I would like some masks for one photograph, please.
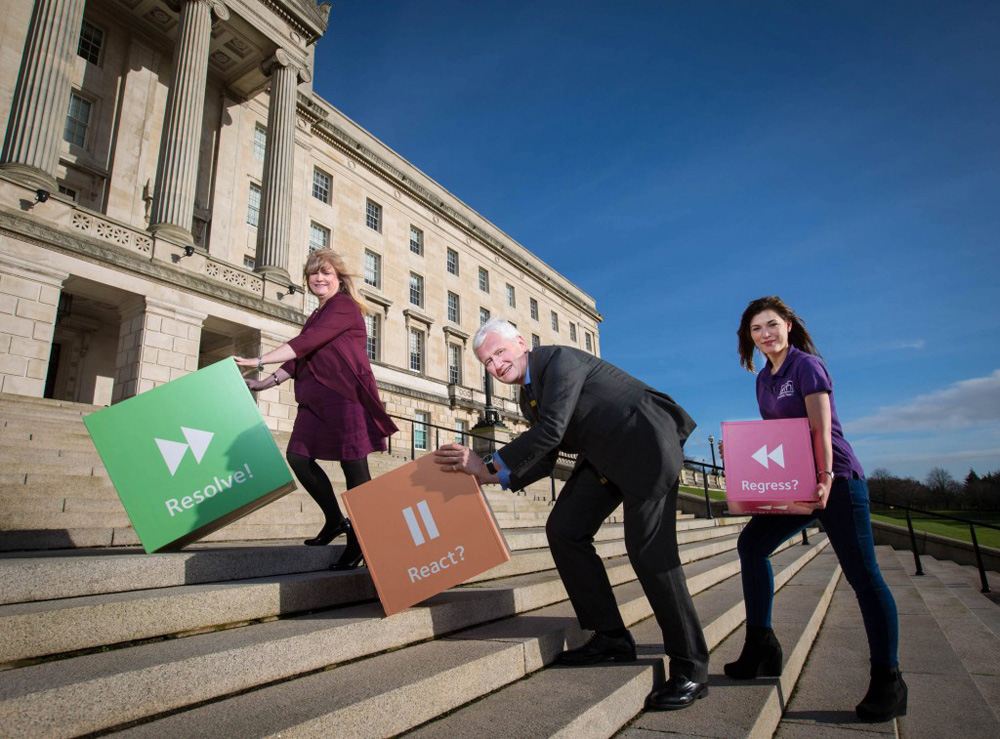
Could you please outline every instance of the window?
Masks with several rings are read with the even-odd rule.
[[[481,326],[490,320],[490,310],[480,307],[480,324]]]
[[[254,227],[258,227],[259,219],[261,200],[261,188],[257,185],[251,182],[250,186],[248,200],[247,223]]]
[[[411,225],[410,230],[410,249],[412,253],[423,256],[423,231]]]
[[[414,273],[410,273],[409,286],[409,300],[412,305],[419,307],[423,306],[423,277]]]
[[[462,381],[462,349],[460,345],[449,342],[448,349],[448,359],[449,383],[459,385]]]
[[[489,293],[489,274],[487,270],[483,267],[479,267],[478,274],[479,289],[484,292]]]
[[[553,310],[551,313],[551,326],[554,331],[559,332],[559,321],[557,313]]]
[[[446,264],[448,273],[458,276],[459,270],[458,252],[453,249],[449,248],[447,250]]]
[[[506,294],[507,302],[508,306],[512,307],[516,307],[515,289],[513,285],[507,283],[506,288]]]
[[[424,365],[424,332],[418,329],[412,328],[409,331],[409,361],[410,369],[415,372],[422,373]]]
[[[428,449],[429,425],[429,413],[421,411],[416,411],[414,415],[414,448],[424,450]]]
[[[378,204],[368,199],[366,206],[366,225],[371,229],[381,233],[382,227],[382,207]]]
[[[380,357],[381,316],[373,312],[364,316],[367,334],[366,345],[367,357],[372,361],[379,361]]]
[[[530,302],[530,316],[532,319],[537,321],[539,316],[538,305],[537,300],[531,297]]]
[[[64,140],[70,143],[81,147],[85,146],[88,132],[92,103],[74,92],[70,93],[70,103],[64,130]]]
[[[467,441],[468,425],[466,421],[461,420],[457,420],[454,425],[455,431],[455,437],[454,439],[455,443],[466,445]]]
[[[569,324],[569,333],[570,339],[573,343],[577,343],[577,328],[575,323],[571,322]]]
[[[309,251],[314,251],[320,249],[327,248],[330,243],[330,230],[313,222],[310,225]]]
[[[331,176],[314,167],[312,190],[313,197],[324,203],[329,204],[330,200],[332,181]]]
[[[541,343],[538,335],[532,333],[531,338],[531,345],[532,349],[539,347]]]
[[[244,256],[243,260],[243,264],[246,269],[253,270],[255,266],[255,258],[247,256]]]
[[[381,289],[381,256],[367,249],[364,256],[364,272],[363,277],[365,284]]]
[[[65,186],[59,183],[58,188],[58,192],[61,194],[66,196],[75,202],[77,201],[77,191],[71,188]]]
[[[259,160],[263,160],[265,156],[266,144],[266,129],[258,123],[255,125],[253,141],[253,157]]]
[[[585,344],[587,352],[593,352],[593,341],[591,333],[585,331]]]
[[[459,295],[448,291],[447,300],[447,317],[448,321],[458,324],[461,322],[460,302]]]
[[[84,20],[82,26],[78,47],[77,54],[92,64],[98,64],[103,43],[104,32],[90,23]]]

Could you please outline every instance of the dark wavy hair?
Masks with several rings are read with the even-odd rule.
[[[741,365],[751,372],[755,371],[754,360],[755,343],[751,335],[750,324],[754,316],[766,310],[772,310],[792,325],[789,334],[789,344],[804,352],[821,357],[802,319],[778,296],[766,296],[751,301],[743,313],[737,333],[738,337],[738,350]]]

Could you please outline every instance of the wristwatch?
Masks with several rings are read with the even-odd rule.
[[[497,474],[497,469],[493,461],[494,454],[489,454],[483,458],[483,462],[490,474]]]

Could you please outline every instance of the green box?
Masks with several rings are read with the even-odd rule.
[[[294,480],[234,361],[229,358],[85,417],[84,421],[144,549],[148,552],[178,549],[295,490]]]

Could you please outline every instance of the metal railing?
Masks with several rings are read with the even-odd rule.
[[[708,476],[710,472],[716,475],[717,479],[724,476],[724,468],[720,466],[711,464],[704,462],[698,462],[685,459],[684,466],[686,468],[700,467],[702,475],[704,493],[706,508],[706,517],[709,519],[714,519],[712,508],[712,503],[709,492],[708,481]]]
[[[911,512],[921,514],[931,518],[947,519],[969,525],[970,535],[979,573],[982,593],[986,594],[991,593],[976,532],[976,526],[1000,531],[1000,526],[981,522],[977,522],[969,519],[942,513],[929,511],[905,505],[897,504],[875,499],[870,499],[871,504],[898,509],[905,511],[907,525],[915,567],[915,575],[920,576],[924,575],[922,568]]]

